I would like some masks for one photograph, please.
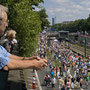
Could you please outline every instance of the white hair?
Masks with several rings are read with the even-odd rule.
[[[8,12],[8,8],[2,5],[0,5],[0,19],[1,21],[4,17],[3,11]]]

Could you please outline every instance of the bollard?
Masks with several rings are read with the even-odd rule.
[[[0,70],[0,90],[6,90],[6,86],[8,77],[8,71]]]
[[[33,76],[32,85],[32,89],[36,89],[36,78],[34,74]]]

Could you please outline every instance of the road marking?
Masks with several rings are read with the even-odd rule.
[[[35,74],[37,79],[39,90],[43,90],[42,89],[39,78],[36,70],[35,69]]]

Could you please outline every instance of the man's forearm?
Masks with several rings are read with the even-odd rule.
[[[33,68],[41,70],[43,66],[46,66],[47,64],[47,60],[46,59],[42,59],[38,60],[37,59],[29,60],[22,60],[10,59],[9,63],[2,69],[7,70],[15,70],[24,69],[28,69]]]
[[[33,57],[24,57],[23,60],[31,60],[36,59],[36,56],[31,56]]]
[[[21,61],[23,60],[17,60],[19,61],[12,59],[14,60],[10,60],[10,61],[7,65],[9,70],[13,70],[22,69],[33,68],[34,67],[34,63],[33,60],[29,61],[31,60],[27,60]]]
[[[14,55],[10,55],[9,58],[12,59],[21,60],[25,57],[22,57]]]
[[[40,58],[35,57],[37,56],[27,57],[22,57],[14,55],[10,55],[9,58],[14,59],[25,60],[29,60],[38,59]]]

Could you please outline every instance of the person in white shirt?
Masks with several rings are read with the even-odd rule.
[[[52,89],[56,88],[55,87],[56,81],[57,83],[55,76],[53,76],[52,81]]]
[[[60,76],[60,72],[58,70],[57,75],[58,80]]]

